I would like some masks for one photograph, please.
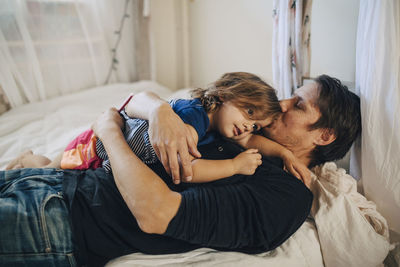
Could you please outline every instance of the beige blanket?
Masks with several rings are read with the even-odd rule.
[[[376,205],[357,192],[356,180],[345,172],[343,169],[338,169],[334,163],[330,162],[318,167],[314,168],[312,191],[314,195],[314,200],[311,213],[315,219],[324,261],[326,267],[346,266],[363,267],[371,266],[372,267],[379,266],[383,261],[387,255],[391,247],[389,243],[389,232],[387,222],[376,210]]]

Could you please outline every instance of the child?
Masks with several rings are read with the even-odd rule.
[[[193,135],[197,137],[198,146],[209,143],[219,134],[236,142],[248,149],[232,159],[226,160],[210,160],[196,159],[192,160],[193,168],[193,178],[191,182],[207,182],[231,176],[235,174],[242,174],[251,175],[261,163],[261,156],[258,151],[265,155],[282,157],[287,169],[300,178],[296,170],[301,170],[306,167],[300,164],[290,151],[276,143],[261,136],[253,135],[254,132],[267,125],[280,113],[280,106],[274,90],[257,76],[248,73],[239,72],[225,74],[211,86],[205,89],[196,89],[192,91],[192,100],[177,99],[170,102],[173,109],[183,120]],[[61,168],[85,169],[103,166],[107,171],[111,170],[109,160],[100,140],[91,135],[91,131],[87,131],[72,142],[64,153],[62,160],[58,158],[47,166],[49,160],[39,155],[28,154],[22,162],[23,167],[38,167],[38,162],[46,167],[57,167],[61,164]],[[158,159],[149,141],[147,121],[139,119],[132,119],[122,110],[125,121],[124,135],[128,143],[137,156],[143,161],[148,164],[156,162]],[[83,154],[89,155],[87,159],[78,158]],[[129,116],[129,105],[135,105],[129,102],[127,108]],[[37,165],[32,166],[29,161],[33,161]]]

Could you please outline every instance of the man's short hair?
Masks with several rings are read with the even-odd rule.
[[[332,161],[340,159],[344,157],[350,148],[352,144],[361,133],[361,122],[360,99],[357,95],[348,90],[347,86],[343,85],[338,79],[325,75],[321,75],[314,80],[318,85],[319,96],[316,104],[321,112],[321,116],[317,122],[310,126],[313,129],[319,129],[324,128],[333,131],[336,138],[332,143],[324,146],[317,146],[312,153],[310,167],[318,165],[328,161]]]

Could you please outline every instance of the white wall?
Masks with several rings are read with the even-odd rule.
[[[155,78],[159,83],[172,89],[178,89],[178,72],[179,58],[177,52],[178,43],[180,40],[178,35],[176,19],[177,15],[177,0],[154,0],[150,2],[151,8],[150,14],[151,40],[153,48],[153,55]]]
[[[268,81],[272,82],[272,74],[271,59],[272,43],[271,39],[272,35],[272,1],[258,0],[196,0],[190,2],[189,9],[189,23],[191,75],[191,81],[193,85],[201,86],[214,81],[225,72],[238,71],[245,71],[254,73],[259,75]]]
[[[151,13],[154,35],[154,42],[156,57],[156,80],[162,84],[174,89],[188,86],[184,81],[185,71],[189,71],[189,84],[193,86],[203,86],[215,80],[225,72],[234,71],[248,71],[259,75],[267,81],[272,83],[271,53],[272,49],[272,0],[151,0]],[[354,82],[355,68],[355,46],[359,0],[314,1],[311,20],[311,76],[315,76],[325,73],[350,82]],[[189,54],[185,56],[181,43],[188,34]],[[185,4],[188,11],[188,25],[182,25],[182,14],[185,8]],[[189,61],[190,65],[183,69],[184,64]]]
[[[310,75],[313,77],[323,74],[327,74],[333,76],[342,80],[355,83],[355,62],[356,40],[359,5],[359,0],[314,1],[312,6],[311,31],[311,64]]]

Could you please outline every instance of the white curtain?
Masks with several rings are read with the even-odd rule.
[[[385,216],[391,229],[400,233],[400,121],[399,117],[400,111],[400,1],[396,0],[362,0],[360,4],[357,38],[356,63],[356,87],[361,99],[362,122],[361,155],[361,168],[355,165],[357,161],[351,161],[351,170],[355,167],[361,170],[361,179],[365,196],[376,203],[379,211]]]
[[[137,63],[143,61],[143,54],[138,58],[138,40],[145,30],[138,27],[138,21],[143,21],[142,14],[143,0],[52,0],[0,0],[0,92],[5,96],[12,107],[53,97],[112,82],[128,82],[140,79]]]
[[[301,86],[303,77],[309,77],[310,65],[310,25],[312,0],[274,0],[273,5],[273,35],[272,60],[273,80],[274,86],[277,90],[279,99],[290,97],[295,89]]]

